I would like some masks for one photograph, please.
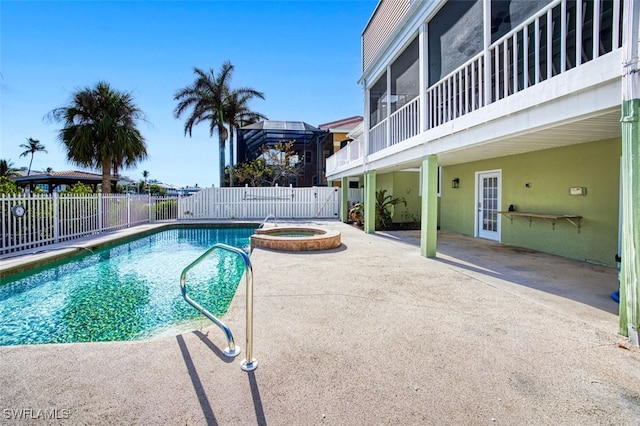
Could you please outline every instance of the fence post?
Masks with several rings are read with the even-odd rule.
[[[54,192],[52,195],[53,205],[53,235],[55,243],[59,242],[60,232],[60,222],[59,201],[58,194]]]
[[[98,193],[98,221],[98,230],[101,234],[103,231],[103,208],[102,197],[102,193]]]
[[[289,214],[290,212],[290,217],[293,218],[294,216],[295,208],[294,204],[295,198],[295,194],[292,183],[289,187],[291,196],[290,199],[290,209]]]
[[[314,217],[318,217],[319,213],[318,206],[318,188],[314,186],[313,188],[314,192],[313,211],[315,213]]]
[[[247,199],[248,184],[245,184],[245,187],[242,199],[243,201],[242,205],[243,211],[243,218],[247,218],[248,217],[247,206],[246,197]]]
[[[152,213],[151,198],[150,191],[148,194],[148,218],[150,224],[152,221]]]
[[[131,223],[131,198],[130,194],[127,194],[127,227],[130,227]]]

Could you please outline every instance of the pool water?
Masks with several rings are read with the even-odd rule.
[[[240,248],[247,247],[254,228],[177,228],[163,231],[125,243],[82,254],[76,257],[4,279],[0,287],[0,345],[136,340],[150,338],[198,318],[200,314],[183,300],[180,289],[180,275],[183,269],[217,242]],[[187,274],[186,282],[189,295],[215,315],[222,316],[227,311],[244,271],[244,263],[238,255],[224,250],[216,250]]]

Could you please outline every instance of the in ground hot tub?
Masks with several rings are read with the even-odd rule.
[[[283,251],[311,251],[332,249],[340,246],[341,242],[341,234],[337,231],[303,227],[276,227],[265,229],[256,229],[254,234],[250,237],[252,249],[256,247]]]

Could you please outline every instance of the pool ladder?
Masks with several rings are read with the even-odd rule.
[[[245,266],[246,288],[246,357],[240,364],[241,369],[245,371],[252,371],[256,369],[258,363],[253,357],[253,275],[252,266],[248,256],[243,250],[221,243],[217,243],[185,268],[181,273],[180,282],[182,295],[185,301],[221,328],[225,335],[228,345],[224,350],[225,355],[229,357],[236,357],[241,351],[239,347],[235,345],[233,336],[229,327],[212,314],[205,308],[196,302],[187,294],[186,281],[186,273],[193,268],[214,251],[221,249],[237,254],[244,262]]]
[[[274,225],[275,226],[277,227],[277,220],[274,214],[268,214],[261,223],[258,227],[258,229],[262,229],[269,219],[273,219]]]

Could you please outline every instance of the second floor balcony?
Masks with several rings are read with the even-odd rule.
[[[505,118],[519,111],[535,108],[553,108],[553,101],[607,85],[618,84],[622,71],[621,59],[623,11],[621,1],[581,1],[557,0],[551,2],[461,65],[429,86],[421,81],[419,94],[404,100],[395,92],[393,72],[395,64],[387,64],[388,75],[378,79],[384,84],[377,99],[369,96],[367,120],[362,138],[355,141],[327,160],[327,175],[360,166],[367,157],[381,158],[388,151],[394,151],[416,143],[424,143],[475,126],[492,121],[497,125]],[[605,110],[612,107],[611,99],[603,99],[591,108]],[[423,71],[429,64],[428,54],[421,54],[416,59]],[[374,85],[366,90],[370,94],[377,91]],[[619,94],[613,104],[620,103]]]

